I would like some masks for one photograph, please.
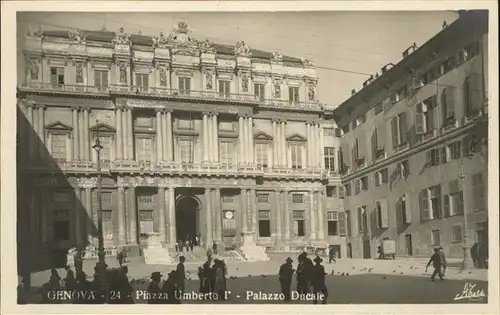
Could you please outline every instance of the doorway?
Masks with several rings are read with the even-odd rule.
[[[363,242],[363,258],[365,259],[369,259],[371,258],[371,254],[370,241],[368,240],[364,241]]]
[[[348,258],[352,258],[352,245],[353,244],[349,243],[347,245],[347,256]]]
[[[410,234],[406,234],[405,237],[405,241],[406,255],[411,256],[413,255],[412,242],[412,235]]]
[[[199,232],[198,227],[198,223],[199,203],[194,197],[190,196],[186,196],[180,198],[177,203],[176,208],[176,235],[177,241],[185,242],[187,240],[192,240]]]

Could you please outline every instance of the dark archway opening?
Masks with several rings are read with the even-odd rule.
[[[176,233],[177,241],[185,242],[187,240],[191,240],[199,233],[198,228],[197,216],[199,208],[199,204],[195,198],[191,197],[181,197],[176,206]]]

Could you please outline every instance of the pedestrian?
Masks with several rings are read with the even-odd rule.
[[[124,254],[125,256],[124,252],[123,247],[119,247],[117,255],[117,260],[119,264],[119,265],[121,268],[124,262]]]
[[[179,292],[181,297],[184,291],[185,287],[185,265],[184,267],[185,258],[184,256],[180,256],[179,259],[179,263],[177,264],[176,273],[177,279],[176,286],[177,284],[177,289]]]
[[[283,293],[285,302],[286,301],[290,301],[291,299],[291,286],[292,278],[294,270],[292,265],[293,261],[290,257],[289,257],[288,256],[285,263],[281,265],[279,272],[279,279],[281,287],[281,292]]]
[[[197,234],[195,238],[196,244],[196,246],[200,246],[200,239],[198,235]]]
[[[439,276],[440,280],[444,280],[442,273],[442,270],[441,257],[439,254],[439,250],[438,248],[434,248],[434,253],[430,258],[429,262],[426,266],[425,272],[427,272],[428,266],[432,263],[434,268],[434,272],[431,276],[431,279],[433,282],[437,274]]]
[[[161,299],[158,298],[161,296],[161,287],[162,289],[161,280],[162,276],[160,272],[153,272],[150,277],[151,281],[148,286],[147,291],[149,299],[147,300],[148,304],[160,304],[161,300]]]
[[[50,288],[53,290],[57,290],[61,289],[61,278],[58,273],[56,269],[52,268],[54,269],[51,269],[51,275],[49,280]]]
[[[175,252],[178,253],[179,251],[179,244],[177,241],[175,244]]]
[[[68,250],[68,251],[66,255],[66,266],[70,266],[68,267],[73,268],[75,267],[75,255],[77,251],[75,245]]]
[[[478,244],[476,241],[471,248],[470,250],[471,252],[471,257],[473,261],[474,265],[475,268],[479,268],[479,262],[478,264],[479,259],[478,254]]]
[[[378,246],[377,249],[377,253],[379,254],[378,259],[384,259],[384,255],[383,251],[382,246]]]
[[[76,250],[74,253],[74,264],[75,272],[79,272],[83,271],[83,258],[82,251],[80,250]]]
[[[332,246],[331,248],[330,246],[329,251],[329,263],[332,263],[332,260],[335,264],[336,262],[336,258],[335,260],[336,256],[335,253]]]
[[[301,294],[305,294],[309,293],[310,289],[310,274],[311,268],[312,263],[311,263],[309,258],[307,258],[307,254],[308,253],[304,252],[298,256],[299,266],[298,264],[297,271],[297,291]]]
[[[217,246],[218,248],[216,241],[213,241],[212,250],[213,248],[213,253],[214,255],[218,255],[218,250]]]
[[[317,264],[313,267],[312,284],[314,296],[313,304],[318,304],[318,295],[321,294],[323,295],[321,299],[322,304],[326,304],[328,295],[327,287],[325,281],[325,271],[324,266],[321,265],[322,260],[318,255],[313,261]]]
[[[190,242],[190,248],[191,252],[193,252],[194,246],[194,239],[191,239]]]
[[[203,287],[204,279],[203,270],[203,266],[199,266],[198,269],[199,286],[199,292],[202,293],[203,293]]]
[[[214,292],[218,294],[216,295],[220,298],[218,299],[224,298],[224,293],[226,289],[225,276],[225,266],[223,265],[221,260],[215,258],[214,263],[213,269],[214,281]]]
[[[163,284],[161,290],[162,293],[166,293],[168,299],[160,301],[159,300],[159,304],[180,304],[182,296],[178,295],[178,294],[177,277],[175,269],[168,274],[167,279]]]
[[[204,263],[203,268],[203,288],[202,292],[206,294],[212,293],[213,292],[212,287],[212,270],[210,266],[211,261],[209,260],[208,260]]]
[[[64,267],[66,271],[65,286],[66,290],[70,291],[75,289],[76,283],[75,276],[71,268],[68,265]]]
[[[441,259],[442,270],[442,274],[444,278],[446,272],[447,266],[447,262],[443,247],[439,247],[439,255]]]
[[[488,249],[486,245],[482,242],[479,242],[478,245],[478,256],[479,268],[487,268],[488,253]]]
[[[185,242],[186,253],[187,251],[188,253],[191,247],[190,241],[188,238]]]

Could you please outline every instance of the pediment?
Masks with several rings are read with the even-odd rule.
[[[306,138],[297,133],[291,135],[286,138],[288,142],[289,141],[295,141],[306,142],[307,140]]]
[[[56,121],[56,122],[46,125],[46,129],[51,130],[68,131],[72,130],[73,129],[72,127],[65,124],[59,121]]]
[[[266,133],[261,131],[256,133],[255,133],[253,137],[257,140],[269,140],[269,141],[273,139],[273,137]]]
[[[99,123],[90,128],[91,131],[97,133],[97,132],[102,133],[115,133],[116,129],[104,123]]]

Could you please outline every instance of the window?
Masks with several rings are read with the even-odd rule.
[[[454,87],[450,86],[444,89],[442,93],[441,99],[443,118],[444,125],[447,126],[449,123],[454,122],[455,118],[455,100],[454,95],[455,91]]]
[[[295,169],[300,169],[303,167],[302,158],[302,149],[303,149],[302,145],[298,144],[291,144],[290,146],[291,154],[292,168]]]
[[[154,232],[153,210],[140,210],[139,213],[140,230],[140,234],[142,235]]]
[[[190,119],[177,119],[177,124],[179,129],[193,130],[194,128],[194,122]]]
[[[365,176],[360,179],[361,187],[362,190],[367,191],[368,189],[368,176]]]
[[[298,102],[299,100],[299,91],[298,87],[289,87],[289,101],[292,102]]]
[[[56,203],[68,203],[70,200],[69,193],[66,191],[55,191],[53,194],[53,201]]]
[[[444,196],[443,204],[444,212],[446,216],[452,216],[460,214],[463,214],[464,210],[463,193],[460,189],[459,180],[453,180],[447,184],[448,188],[448,195]]]
[[[293,236],[296,237],[301,237],[305,236],[305,226],[304,215],[304,211],[299,211],[295,210],[294,212],[293,210],[293,218],[294,222],[293,229]]]
[[[431,231],[431,246],[439,246],[440,244],[440,231],[436,229]]]
[[[219,151],[220,163],[228,165],[232,165],[233,163],[233,152],[234,144],[233,142],[225,141],[221,141],[219,144]]]
[[[457,141],[447,145],[443,148],[444,157],[443,155],[443,162],[446,162],[452,160],[457,160],[461,158],[461,149],[462,151],[461,145],[461,141]]]
[[[147,74],[136,74],[136,79],[135,84],[136,82],[136,87],[137,91],[146,92],[148,91],[149,87],[149,75]]]
[[[334,147],[324,147],[324,152],[325,168],[331,172],[334,172],[335,170],[335,166],[334,168],[335,162],[335,151]]]
[[[482,106],[480,103],[480,91],[481,93],[480,87],[479,76],[476,74],[472,74],[467,77],[464,83],[463,89],[464,93],[464,97],[465,111],[467,116],[470,116],[476,114]]]
[[[384,200],[380,200],[375,203],[376,218],[377,224],[377,228],[389,228],[387,202]]]
[[[451,58],[449,58],[447,59],[439,65],[439,74],[442,75],[452,70],[454,65],[453,64],[453,59]]]
[[[326,193],[327,197],[337,197],[337,186],[327,186],[326,189]]]
[[[153,204],[153,195],[139,195],[138,198],[138,202],[144,204]]]
[[[222,198],[222,202],[225,203],[234,203],[234,196],[232,195],[223,195]]]
[[[136,139],[136,151],[137,161],[142,162],[151,162],[152,160],[154,150],[153,149],[153,139],[150,137],[144,137],[138,136]]]
[[[180,77],[178,78],[179,94],[184,95],[189,95],[190,93],[191,88],[190,86],[191,78],[184,77]]]
[[[433,82],[436,78],[437,76],[437,73],[435,69],[433,68],[426,72],[423,77],[425,85],[426,84]]]
[[[260,193],[258,194],[257,195],[257,202],[260,203],[265,203],[265,204],[269,203],[269,194],[264,194]]]
[[[328,212],[327,213],[328,236],[335,236],[339,235],[339,221],[338,212],[330,211]]]
[[[434,128],[434,113],[433,109],[434,104],[432,100],[435,97],[432,97],[423,102],[416,105],[415,128],[416,134],[425,134],[432,131]]]
[[[344,185],[344,188],[345,196],[351,196],[351,185],[352,184],[348,183]]]
[[[219,97],[224,97],[226,98],[230,96],[230,83],[229,81],[225,81],[219,80]]]
[[[135,125],[141,127],[153,127],[153,119],[154,118],[150,117],[139,116],[135,118]]]
[[[375,187],[376,186],[381,186],[379,185],[384,184],[388,183],[388,170],[386,169],[382,169],[384,170],[376,171],[374,174]]]
[[[292,202],[295,204],[303,204],[304,202],[304,195],[302,194],[293,194],[292,197]]]
[[[96,88],[100,91],[105,91],[108,87],[108,71],[96,70],[94,70],[94,84]]]
[[[430,166],[436,166],[440,164],[440,152],[439,148],[435,148],[428,151],[427,152],[427,164]]]
[[[383,132],[381,136],[381,140],[383,140],[379,142],[379,135],[378,137],[379,132],[377,128],[374,128],[373,132],[371,136],[371,143],[372,161],[376,161],[376,160],[385,158],[385,141],[383,138]]]
[[[332,137],[335,136],[334,128],[329,127],[325,127],[324,126],[323,131],[324,136],[328,137]]]
[[[104,210],[102,210],[102,215],[103,221],[102,226],[103,224],[103,233],[104,239],[108,240],[112,240],[114,237],[113,216],[113,211],[108,209]]]
[[[264,100],[265,98],[265,85],[263,84],[254,84],[254,95],[260,100]]]
[[[408,200],[409,195],[405,194],[403,194],[398,200],[396,204],[396,212],[400,215],[401,215],[403,225],[404,224],[410,224],[411,222],[411,211],[410,204]]]
[[[112,138],[111,136],[99,136],[99,140],[100,144],[102,147],[99,154],[101,163],[102,162],[107,162],[111,161]],[[96,158],[97,160],[97,155]]]
[[[355,193],[356,195],[360,193],[361,191],[361,180],[359,179],[355,179],[354,181],[355,189]]]
[[[110,192],[102,192],[101,195],[101,202],[104,203],[112,203],[112,193]]]
[[[487,204],[486,198],[487,186],[486,188],[485,183],[482,172],[477,174],[472,175],[472,190],[474,206],[473,211],[480,211],[485,209]]]
[[[341,128],[334,128],[334,131],[335,137],[340,138],[342,137],[343,133]]]
[[[181,139],[178,142],[179,158],[180,162],[185,163],[193,163],[194,157],[194,144],[193,140]]]
[[[465,49],[466,53],[466,59],[470,59],[475,56],[479,54],[480,49],[479,44],[479,42],[474,42],[466,47]]]
[[[53,230],[54,234],[54,240],[57,241],[69,241],[70,239],[70,228],[69,211],[66,209],[63,210],[62,209],[58,210],[54,210],[53,214],[54,224]]]
[[[55,88],[63,86],[65,83],[65,69],[61,67],[52,67],[51,70],[51,74],[50,81],[52,85],[53,88]]]
[[[51,134],[50,136],[51,154],[52,158],[56,160],[66,160],[67,158],[67,145],[68,135],[66,134]]]
[[[407,94],[407,87],[405,86],[401,88],[396,92],[396,100],[399,101],[405,98]]]
[[[381,102],[377,103],[374,107],[374,111],[375,115],[376,115],[383,111],[383,102]]]
[[[366,118],[366,116],[367,115],[363,114],[359,116],[355,119],[354,123],[354,127],[356,127],[360,125],[365,122]]]
[[[422,220],[430,220],[441,217],[441,187],[439,185],[424,189],[420,193],[420,212]]]
[[[393,148],[397,148],[406,144],[407,140],[406,133],[407,133],[406,120],[406,113],[402,113],[392,119],[391,123],[391,127],[393,143]]]
[[[368,233],[367,215],[366,210],[366,206],[362,206],[357,208],[358,214],[358,225],[359,233],[362,234]]]
[[[255,157],[257,165],[261,167],[266,168],[268,167],[268,156],[269,144],[265,143],[256,143],[255,146]]]
[[[452,226],[452,242],[455,243],[460,243],[462,240],[462,226],[460,225],[454,225],[456,226]]]
[[[262,211],[262,210],[258,212],[259,218],[259,237],[269,237],[271,236],[270,219],[270,211]]]

